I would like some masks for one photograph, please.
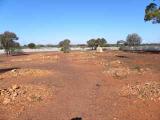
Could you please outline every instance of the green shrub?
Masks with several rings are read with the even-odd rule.
[[[69,53],[70,51],[70,40],[66,39],[63,41],[62,41],[59,43],[59,47],[61,47],[61,51],[63,51],[65,53]]]
[[[36,48],[36,44],[32,43],[30,43],[29,45],[28,43],[28,48],[32,49]]]

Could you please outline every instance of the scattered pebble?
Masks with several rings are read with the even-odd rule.
[[[159,99],[160,97],[160,83],[154,82],[148,82],[150,83],[146,83],[142,85],[138,85],[134,86],[129,85],[125,87],[121,90],[121,95],[124,96],[136,96],[138,98],[142,99],[146,100],[144,99],[149,99],[154,101],[155,99]]]

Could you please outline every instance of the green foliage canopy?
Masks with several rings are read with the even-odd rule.
[[[71,41],[68,39],[66,39],[60,42],[59,43],[59,47],[61,47],[61,50],[65,52],[66,53],[68,53],[70,50],[70,45]]]
[[[147,21],[152,21],[152,23],[160,23],[160,6],[154,2],[157,0],[153,0],[153,2],[148,5],[145,10],[145,16],[144,20]]]
[[[15,41],[19,39],[18,38],[16,34],[12,32],[7,31],[1,34],[0,35],[0,42],[7,55],[12,53],[10,52],[15,48],[20,47],[20,44],[17,42]]]
[[[28,48],[32,49],[36,48],[36,44],[34,43],[29,43],[28,46]]]
[[[91,47],[93,48],[91,49],[96,49],[98,46],[103,47],[105,47],[107,43],[106,39],[102,38],[98,38],[96,39],[91,39],[88,41],[87,42],[88,46]]]

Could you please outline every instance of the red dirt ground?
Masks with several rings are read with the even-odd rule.
[[[85,52],[74,52],[67,54],[53,52],[47,53],[34,53],[22,56],[11,56],[7,57],[3,55],[0,56],[0,91],[4,91],[6,95],[0,95],[1,100],[0,103],[0,120],[70,120],[75,117],[81,117],[85,120],[160,120],[160,58],[160,54],[142,53],[131,53],[116,51],[107,51],[103,53]],[[145,94],[148,98],[140,98],[134,94],[122,95],[123,87],[149,84],[153,82],[157,83],[157,88],[151,86],[150,88],[145,88]],[[27,94],[18,92],[19,96],[12,101],[7,102],[2,100],[7,96],[11,97],[12,92],[8,94],[8,89],[14,85],[21,86],[25,86]],[[29,95],[38,95],[40,99],[32,98],[36,100],[28,100]],[[19,87],[19,91],[24,88]],[[121,73],[116,74],[117,71]],[[155,95],[156,90],[156,97]]]

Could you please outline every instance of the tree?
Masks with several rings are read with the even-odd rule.
[[[106,46],[107,42],[104,38],[98,38],[96,39],[91,39],[88,41],[87,42],[88,46],[92,48],[92,50],[97,48],[98,46],[102,47]]]
[[[89,39],[91,40],[87,41],[88,47],[91,47],[93,51],[94,48],[95,50],[95,44],[96,40],[94,39]]]
[[[127,42],[123,40],[119,40],[118,42],[117,40],[117,46],[124,46],[126,43]]]
[[[18,43],[14,41],[18,40],[18,38],[16,34],[12,32],[7,31],[2,34],[0,34],[0,42],[3,48],[3,50],[4,48],[7,55],[11,54],[12,50],[15,48],[19,47],[20,46],[19,43]]]
[[[36,44],[34,43],[29,43],[28,46],[28,48],[32,49],[36,48]]]
[[[138,34],[134,33],[133,34],[129,34],[126,39],[126,44],[130,46],[137,46],[141,44],[142,40],[142,39]]]
[[[145,16],[144,20],[147,21],[152,21],[152,23],[160,23],[160,6],[154,2],[157,0],[153,0],[153,2],[148,5],[145,10]]]
[[[70,50],[70,40],[68,39],[66,39],[60,42],[59,43],[59,47],[61,47],[61,51],[64,51],[64,53],[68,53]]]
[[[105,47],[107,43],[107,41],[103,38],[97,38],[95,42],[95,46],[98,47],[98,46],[103,47]]]

